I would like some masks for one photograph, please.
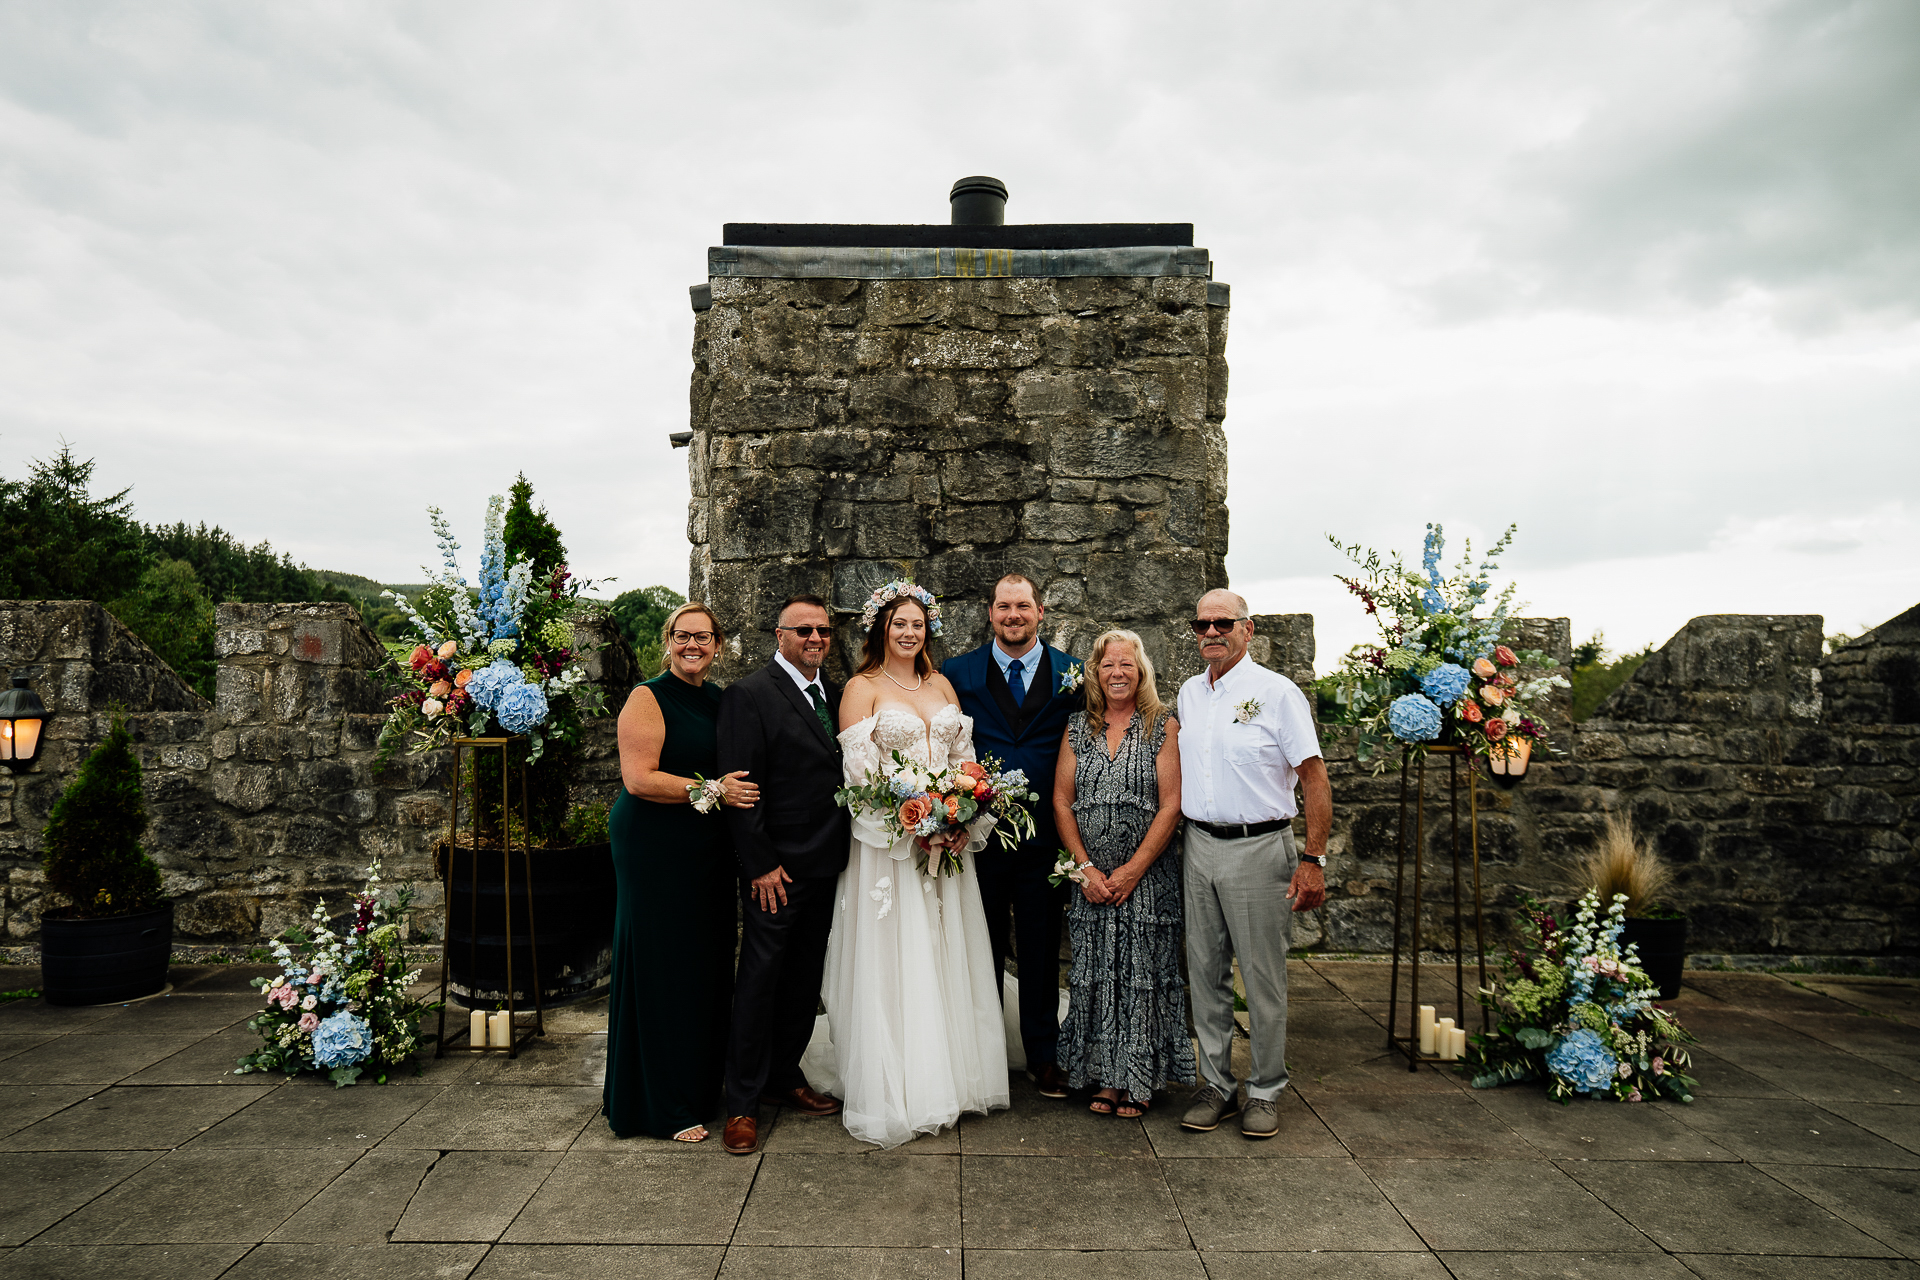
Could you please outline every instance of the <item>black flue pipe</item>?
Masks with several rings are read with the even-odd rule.
[[[1008,194],[1005,184],[993,177],[978,175],[962,178],[954,183],[950,193],[951,225],[988,226],[1004,226],[1004,215]]]

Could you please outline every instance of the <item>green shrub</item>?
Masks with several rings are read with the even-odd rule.
[[[150,909],[161,901],[161,871],[139,845],[148,824],[141,781],[142,773],[124,717],[116,714],[109,736],[88,756],[60,799],[55,802],[45,832],[43,865],[49,889],[68,900],[82,918],[117,916]]]

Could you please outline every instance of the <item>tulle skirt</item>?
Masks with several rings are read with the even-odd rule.
[[[984,1112],[1009,1105],[1007,1039],[973,853],[960,874],[929,877],[918,870],[909,839],[887,849],[856,839],[838,886],[822,990],[832,1051],[809,1053],[806,1066],[814,1087],[843,1097],[845,1127],[856,1139],[889,1148],[953,1124],[964,1112]]]

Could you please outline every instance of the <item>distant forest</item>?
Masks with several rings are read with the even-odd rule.
[[[77,458],[65,443],[52,458],[31,462],[24,481],[0,477],[0,599],[89,599],[101,602],[205,698],[214,694],[214,602],[290,603],[335,601],[356,605],[369,628],[389,643],[407,638],[407,618],[381,596],[389,586],[356,574],[308,568],[264,541],[248,546],[216,524],[146,526],[136,518],[129,489],[98,498],[90,492],[95,460]],[[659,630],[668,611],[682,600],[672,589],[657,586],[623,592],[606,607],[650,674],[659,662]],[[540,567],[565,562],[565,546],[544,509],[533,508],[531,486],[522,475],[512,488],[505,533],[509,560],[532,557]],[[400,584],[392,588],[415,597],[424,585]]]

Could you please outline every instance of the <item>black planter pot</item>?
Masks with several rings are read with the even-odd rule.
[[[44,997],[49,1004],[71,1006],[122,1002],[153,994],[165,986],[172,943],[174,908],[170,901],[147,911],[102,919],[65,918],[53,912],[41,918],[42,985]]]
[[[1687,919],[1683,917],[1666,919],[1629,917],[1625,919],[1620,945],[1636,944],[1641,965],[1659,988],[1659,997],[1664,1000],[1676,999],[1680,993],[1686,953]]]
[[[603,992],[610,978],[616,887],[609,842],[599,844],[507,854],[507,874],[511,876],[513,1000],[522,1009],[533,1005],[534,950],[527,931],[527,860],[531,858],[533,942],[537,947],[542,1005],[549,1008],[590,998]],[[508,959],[502,851],[481,849],[476,859],[471,849],[453,849],[447,899],[449,990],[467,1008],[489,1008],[508,999]]]

